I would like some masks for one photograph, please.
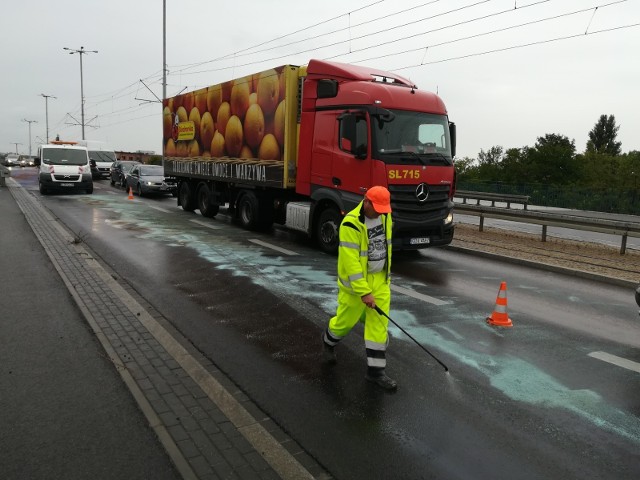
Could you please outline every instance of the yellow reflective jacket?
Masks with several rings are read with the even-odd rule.
[[[346,215],[341,223],[339,230],[338,266],[338,286],[343,291],[361,297],[373,292],[367,281],[369,241],[366,226],[364,222],[364,216],[363,201]],[[391,282],[390,278],[392,243],[392,223],[391,214],[383,214],[380,216],[385,234],[387,245],[387,255],[385,269],[387,283]]]

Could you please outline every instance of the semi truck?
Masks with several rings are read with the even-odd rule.
[[[390,72],[361,66],[312,59],[306,66],[285,65],[165,99],[163,103],[163,163],[166,176],[176,177],[178,184],[177,203],[186,211],[199,210],[204,217],[215,217],[222,206],[246,229],[267,229],[276,224],[307,234],[326,252],[336,253],[338,245],[338,229],[343,216],[361,201],[368,188],[379,184],[390,190],[393,213],[393,249],[407,250],[446,245],[452,241],[454,230],[452,209],[455,190],[455,165],[456,126],[449,119],[445,104],[435,93],[421,90],[410,80]]]

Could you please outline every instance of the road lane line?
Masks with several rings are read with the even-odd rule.
[[[269,248],[278,251],[287,255],[299,255],[299,254],[293,251],[282,248],[279,247],[269,243],[256,239],[249,239],[250,242]]]
[[[640,373],[640,363],[636,362],[601,351],[588,353],[588,356],[595,358],[614,365],[630,370]]]
[[[172,213],[168,210],[163,208],[150,205],[148,205],[148,207],[153,209],[159,211],[166,213]]]
[[[420,300],[429,303],[439,306],[449,304],[450,302],[445,301],[426,295],[419,293],[409,289],[392,284],[391,286],[391,290]]]
[[[190,220],[190,222],[206,227],[211,229],[216,230],[220,229],[220,226],[215,225],[198,220]]]

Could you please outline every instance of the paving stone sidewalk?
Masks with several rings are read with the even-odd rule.
[[[12,179],[8,179],[7,185],[37,237],[123,380],[129,389],[183,478],[212,479],[301,479],[305,478],[332,479],[294,440],[289,437],[207,359],[191,347],[154,308],[123,282],[116,281],[117,276],[95,258],[84,244],[55,220],[41,202]]]

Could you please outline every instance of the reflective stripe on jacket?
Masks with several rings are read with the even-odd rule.
[[[345,216],[339,228],[338,269],[338,286],[345,292],[361,297],[368,294],[372,291],[366,280],[368,265],[368,259],[369,241],[366,226],[364,222],[364,216],[363,201]],[[380,216],[387,243],[387,255],[385,269],[387,283],[390,283],[390,276],[392,241],[392,223],[391,214],[382,214]]]

